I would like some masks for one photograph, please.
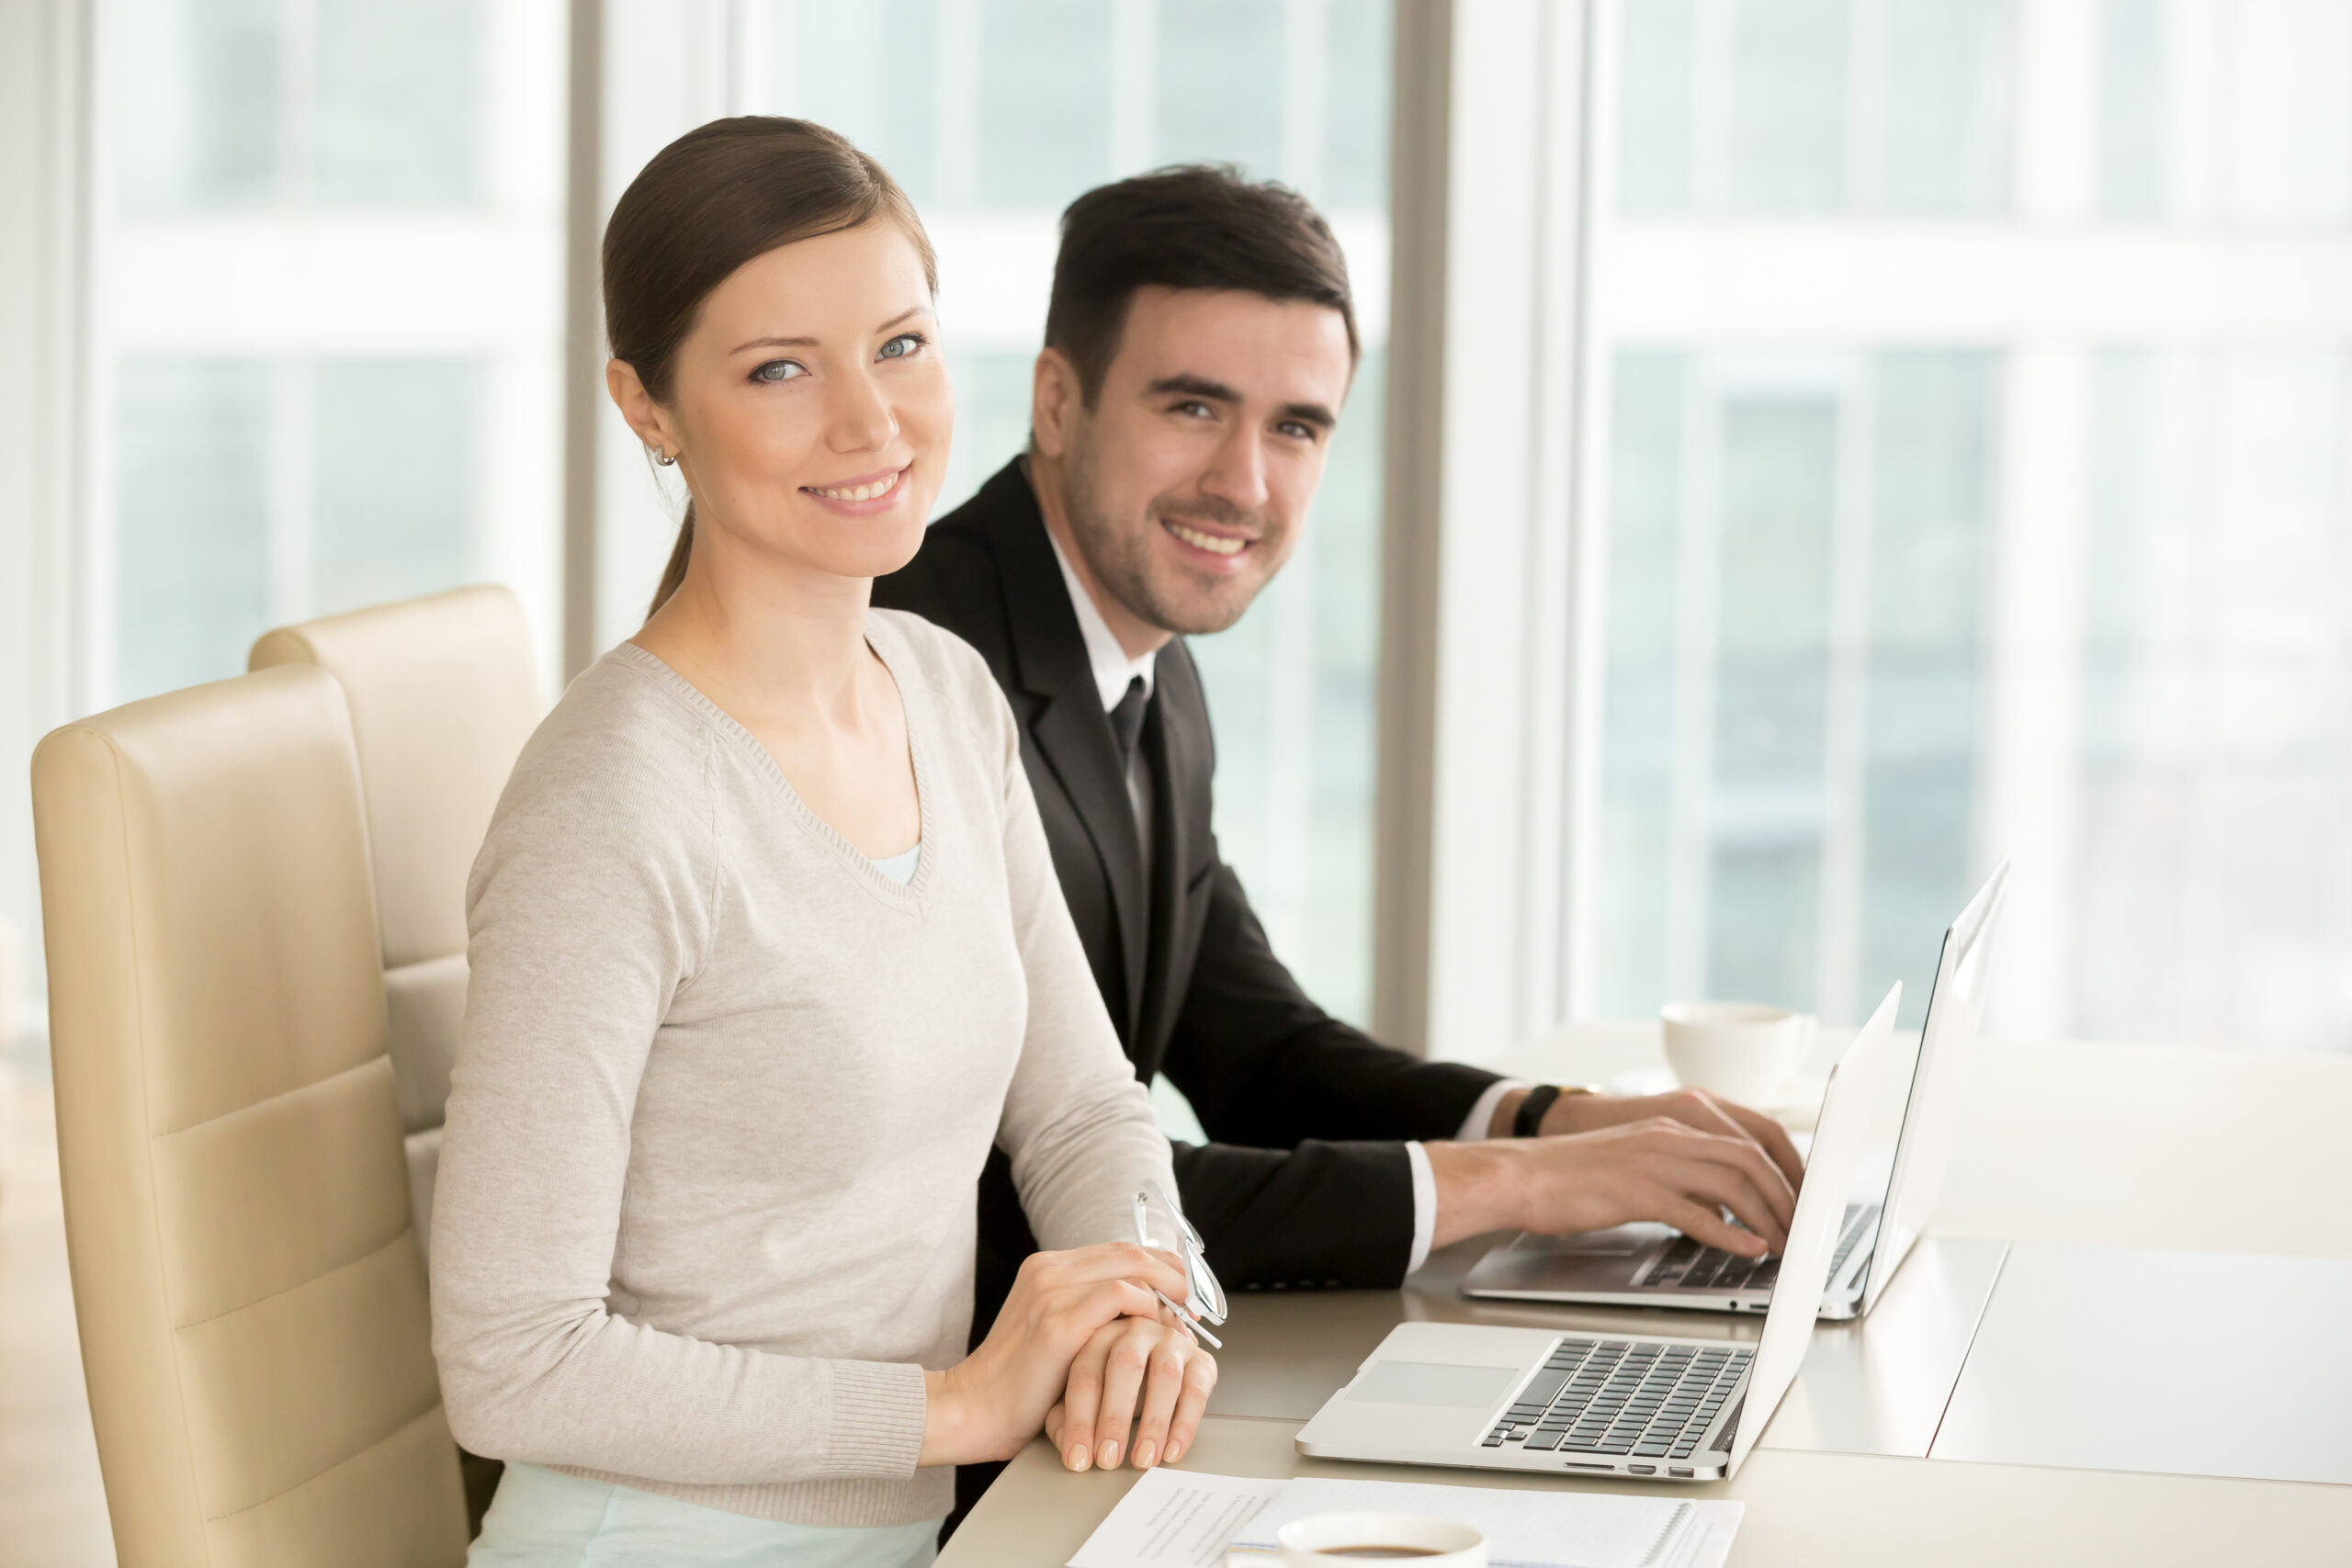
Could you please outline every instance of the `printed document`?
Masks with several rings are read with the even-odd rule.
[[[1263,1480],[1189,1472],[1162,1468],[1145,1473],[1069,1562],[1069,1568],[1220,1568],[1229,1548],[1241,1564],[1262,1553],[1272,1562],[1275,1530],[1294,1519],[1331,1512],[1385,1511],[1430,1515],[1470,1523],[1487,1535],[1490,1568],[1721,1568],[1744,1510],[1739,1502],[1351,1480]]]

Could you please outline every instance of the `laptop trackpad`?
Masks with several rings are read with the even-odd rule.
[[[1346,1394],[1352,1401],[1468,1409],[1487,1407],[1500,1397],[1523,1369],[1380,1359],[1356,1380]]]

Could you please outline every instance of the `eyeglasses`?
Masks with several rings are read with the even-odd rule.
[[[1136,1238],[1141,1245],[1173,1253],[1182,1260],[1190,1285],[1190,1306],[1180,1304],[1155,1288],[1157,1298],[1213,1348],[1222,1348],[1222,1343],[1203,1323],[1223,1325],[1227,1318],[1227,1296],[1205,1258],[1204,1244],[1198,1233],[1184,1217],[1179,1204],[1156,1179],[1148,1179],[1143,1190],[1135,1195],[1133,1205]]]

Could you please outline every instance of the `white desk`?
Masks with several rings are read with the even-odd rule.
[[[2352,1057],[2243,1055],[2188,1048],[1984,1043],[1979,1047],[1958,1154],[1933,1230],[1948,1236],[2352,1258]],[[1789,1404],[1736,1480],[1695,1490],[1747,1504],[1734,1564],[2165,1564],[2352,1562],[2352,1487],[1988,1464],[1816,1451],[1784,1445],[1806,1439]],[[1461,1301],[1451,1285],[1485,1243],[1464,1243],[1403,1292],[1238,1296],[1218,1393],[1184,1468],[1239,1474],[1377,1474],[1445,1483],[1657,1492],[1626,1483],[1326,1463],[1300,1459],[1291,1443],[1296,1429],[1396,1320],[1427,1317],[1508,1320],[1512,1308]],[[1041,1440],[1015,1460],[941,1556],[943,1568],[1062,1564],[1133,1481],[1135,1472],[1069,1475]],[[1655,1027],[1600,1025],[1566,1031],[1511,1055],[1501,1069],[1532,1077],[1600,1080],[1657,1063]],[[1611,1313],[1592,1320],[1623,1326],[1661,1314]],[[1757,1325],[1731,1320],[1719,1332],[1752,1335]],[[1700,1331],[1692,1315],[1675,1314],[1677,1331]],[[1558,1309],[1540,1309],[1546,1324],[1570,1321]]]

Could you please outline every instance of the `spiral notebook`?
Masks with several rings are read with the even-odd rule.
[[[1490,1568],[1721,1568],[1744,1510],[1738,1502],[1304,1477],[1287,1481],[1193,1473],[1162,1468],[1145,1473],[1069,1562],[1069,1568],[1218,1568],[1230,1550],[1237,1564],[1261,1551],[1272,1563],[1275,1531],[1292,1520],[1323,1513],[1376,1511],[1425,1514],[1470,1523],[1487,1535]]]

